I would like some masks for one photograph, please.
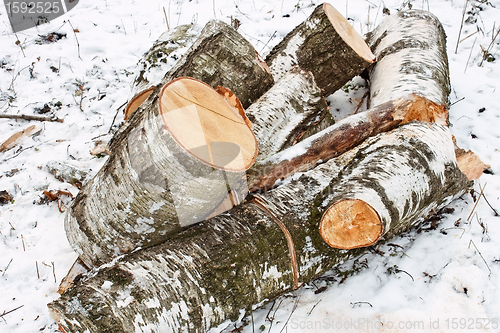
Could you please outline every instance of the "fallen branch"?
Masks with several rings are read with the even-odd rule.
[[[0,114],[0,118],[9,119],[19,119],[31,121],[38,121],[45,122],[43,121],[54,122],[59,122],[63,123],[65,119],[62,119],[55,117],[31,116],[33,115],[18,115]]]
[[[23,307],[25,305],[22,305],[18,307],[9,311],[4,311],[1,315],[0,313],[0,317],[4,317],[4,316],[13,312]]]

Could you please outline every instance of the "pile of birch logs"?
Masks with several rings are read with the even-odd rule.
[[[366,248],[420,224],[426,217],[464,193],[472,180],[482,173],[484,166],[468,151],[458,163],[448,124],[447,106],[450,88],[444,29],[434,14],[413,9],[388,16],[364,40],[330,4],[322,4],[270,52],[265,61],[236,30],[220,21],[211,21],[203,28],[182,25],[166,33],[142,59],[134,87],[137,96],[127,105],[126,121],[109,144],[110,157],[95,177],[86,183],[68,210],[65,223],[67,235],[79,258],[60,287],[61,298],[49,304],[51,314],[64,332],[205,332],[227,320],[236,320],[244,310],[293,290],[326,272],[338,263],[365,252]],[[366,70],[370,85],[370,108],[334,123],[324,98]],[[193,46],[163,75],[162,69],[172,58],[168,56],[191,42]],[[150,74],[162,71],[163,78]]]

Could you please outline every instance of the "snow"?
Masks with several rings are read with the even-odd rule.
[[[39,27],[12,34],[4,7],[0,11],[0,114],[36,114],[35,109],[48,105],[56,117],[64,118],[64,123],[42,122],[42,132],[0,155],[0,190],[7,190],[15,201],[0,207],[0,332],[57,332],[57,326],[48,314],[46,304],[57,298],[58,285],[77,257],[67,241],[64,229],[64,214],[60,213],[56,203],[38,204],[44,190],[68,190],[76,196],[78,188],[56,179],[47,169],[47,163],[65,163],[94,176],[106,159],[89,155],[97,141],[123,121],[122,109],[116,110],[130,98],[134,70],[140,58],[166,29],[164,8],[171,27],[192,22],[202,26],[215,17],[229,23],[231,18],[241,20],[240,31],[263,57],[293,28],[307,18],[315,7],[310,1],[172,0],[81,1],[67,14]],[[236,324],[246,333],[262,329],[266,332],[398,332],[418,331],[433,332],[496,332],[500,323],[500,293],[498,286],[500,271],[500,220],[482,197],[469,220],[475,203],[471,195],[467,194],[448,205],[456,210],[442,219],[435,230],[407,232],[377,249],[386,254],[369,253],[340,265],[325,277],[265,305]],[[481,186],[490,205],[500,212],[500,141],[497,128],[500,116],[498,92],[500,88],[499,37],[489,51],[497,60],[480,65],[482,53],[480,46],[487,48],[492,40],[492,28],[499,29],[500,0],[490,0],[475,17],[477,22],[464,24],[460,40],[480,30],[460,43],[456,55],[455,50],[465,1],[437,0],[409,0],[416,9],[430,9],[441,21],[448,36],[447,43],[452,88],[450,113],[451,131],[460,147],[473,150],[486,163],[491,165],[492,174],[485,174],[474,185],[476,199]],[[383,18],[383,4],[393,13],[409,1],[336,0],[331,2],[349,21],[358,32],[365,33],[374,28]],[[340,91],[328,98],[336,119],[354,111],[366,89],[360,88],[348,92]],[[0,119],[0,142],[31,125],[27,121]],[[40,36],[55,31],[66,34],[65,38],[51,44],[39,44]],[[480,2],[470,0],[467,11]],[[345,272],[346,280],[339,278],[339,272]],[[361,85],[358,77],[352,86]],[[326,291],[314,293],[325,285]],[[124,304],[133,300],[124,296]],[[142,318],[136,318],[138,328]]]

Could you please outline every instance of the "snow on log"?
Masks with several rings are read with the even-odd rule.
[[[276,81],[296,65],[307,71],[311,71],[319,88],[323,90],[323,95],[328,96],[343,86],[354,77],[362,73],[368,66],[374,62],[375,57],[363,39],[340,13],[328,3],[324,3],[316,8],[311,15],[284,38],[267,56],[266,61]]]
[[[132,86],[132,96],[135,96],[128,104],[125,110],[125,119],[127,119],[149,96],[175,62],[200,34],[201,27],[195,24],[180,25],[163,33],[149,50],[143,55],[138,64],[135,71],[135,77]]]
[[[266,191],[272,188],[276,182],[287,178],[298,172],[303,172],[311,169],[319,163],[324,162],[345,152],[360,144],[367,138],[393,129],[400,125],[416,120],[431,122],[446,125],[447,113],[445,108],[417,95],[413,95],[408,98],[391,101],[357,114],[345,118],[313,136],[297,144],[274,155],[270,155],[265,159],[258,159],[255,165],[247,171],[248,185],[249,191]]]
[[[181,78],[169,82],[161,89],[159,97],[142,112],[133,115],[128,123],[114,137],[110,146],[111,156],[95,177],[84,186],[68,211],[65,223],[67,237],[83,262],[90,268],[110,261],[114,257],[141,247],[151,246],[168,238],[169,234],[180,230],[186,226],[206,219],[226,197],[230,197],[234,204],[239,203],[247,193],[245,177],[245,172],[255,161],[257,154],[257,142],[241,106],[229,91],[218,92],[202,82],[189,78]]]
[[[426,122],[412,122],[367,140],[359,146],[336,158],[332,159],[262,195],[257,195],[226,213],[190,227],[161,244],[132,253],[100,268],[68,290],[57,300],[49,304],[50,313],[66,333],[87,332],[130,332],[145,331],[168,332],[205,332],[228,319],[235,320],[242,314],[240,310],[250,311],[252,307],[298,287],[302,283],[310,281],[344,260],[362,253],[361,249],[349,251],[332,248],[324,241],[319,232],[320,223],[322,232],[335,235],[339,230],[329,218],[333,216],[331,207],[341,200],[363,200],[369,204],[380,218],[383,230],[375,233],[375,238],[389,238],[421,222],[429,211],[440,208],[465,191],[469,181],[457,168],[452,139],[447,127]]]
[[[369,69],[370,87],[370,108],[399,98],[403,98],[412,93],[425,97],[438,104],[449,105],[448,96],[450,92],[450,84],[445,32],[439,20],[430,12],[419,10],[407,10],[398,12],[385,18],[373,31],[369,33],[366,40],[377,58],[377,62]]]

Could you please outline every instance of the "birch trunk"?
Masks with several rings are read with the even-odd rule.
[[[154,44],[143,56],[136,67],[134,80],[132,84],[132,98],[125,110],[125,119],[127,119],[147,98],[169,70],[198,36],[202,28],[194,24],[187,24],[185,25],[180,25],[162,34]]]
[[[318,87],[322,90],[324,95],[328,96],[343,86],[354,77],[362,73],[375,59],[369,48],[361,37],[341,14],[328,3],[318,6],[311,15],[284,38],[267,56],[266,61],[276,81],[296,65],[307,71],[312,72]]]
[[[122,254],[128,253],[138,248],[151,246],[159,243],[186,226],[206,219],[229,195],[237,205],[246,195],[245,171],[254,163],[257,153],[257,143],[240,104],[238,109],[221,95],[205,84],[190,78],[172,80],[163,87],[158,97],[140,113],[134,114],[128,123],[115,135],[110,146],[111,156],[97,175],[84,186],[67,212],[65,226],[68,239],[82,261],[89,267],[99,266]],[[225,90],[228,99],[235,97]]]
[[[408,10],[398,12],[385,18],[373,32],[369,33],[366,40],[378,60],[369,71],[370,89],[370,107],[374,107],[383,103],[408,96],[413,93],[420,95],[436,103],[449,107],[448,97],[450,92],[448,61],[446,49],[446,37],[443,27],[437,18],[429,12],[420,10]]]
[[[277,81],[274,86],[246,110],[246,115],[252,123],[252,129],[259,142],[259,161],[297,143],[304,133],[325,118],[329,119],[333,124],[333,118],[323,97],[321,91],[317,86],[311,73],[303,71],[298,68],[294,68]]]
[[[222,214],[208,221],[193,226],[159,245],[136,252],[101,268],[64,293],[60,299],[49,304],[51,314],[66,332],[133,332],[142,331],[177,332],[205,332],[228,319],[235,320],[241,315],[240,309],[248,311],[255,305],[292,290],[331,269],[336,264],[358,254],[363,250],[346,251],[330,248],[317,231],[322,219],[329,206],[341,198],[351,198],[358,193],[366,193],[378,208],[385,224],[384,235],[386,239],[420,223],[429,211],[445,205],[465,191],[468,181],[460,171],[456,163],[451,136],[447,128],[436,124],[413,122],[369,139],[356,148],[309,171],[281,186],[234,208],[227,214]],[[379,185],[370,186],[372,181]]]
[[[310,170],[318,164],[338,156],[360,144],[366,139],[381,133],[389,131],[401,125],[414,120],[432,122],[445,125],[448,113],[444,108],[420,96],[414,95],[407,99],[401,99],[385,103],[376,107],[343,119],[335,124],[289,148],[263,159],[258,159],[255,165],[247,171],[248,187],[250,192],[257,191],[266,191],[274,187],[276,183],[288,178],[296,173]]]
[[[161,82],[162,85],[178,77],[191,77],[206,83],[215,89],[220,86],[230,89],[238,98],[245,109],[266,92],[274,83],[272,76],[265,62],[260,59],[258,53],[251,44],[232,27],[219,20],[213,20],[206,24],[198,38],[184,55],[164,77]]]
[[[125,110],[125,119],[129,118],[151,95],[156,96],[159,91],[153,88],[165,85],[170,81],[180,77],[191,77],[206,83],[215,89],[220,86],[230,89],[240,100],[245,109],[256,100],[273,85],[273,78],[265,62],[260,59],[258,53],[251,44],[232,27],[219,20],[213,20],[208,22],[199,34],[199,27],[192,25],[184,25],[162,35],[155,45],[148,51],[138,65],[132,91],[134,96],[128,104]],[[163,64],[167,56],[180,50],[194,40],[190,47],[167,73],[168,63]]]

